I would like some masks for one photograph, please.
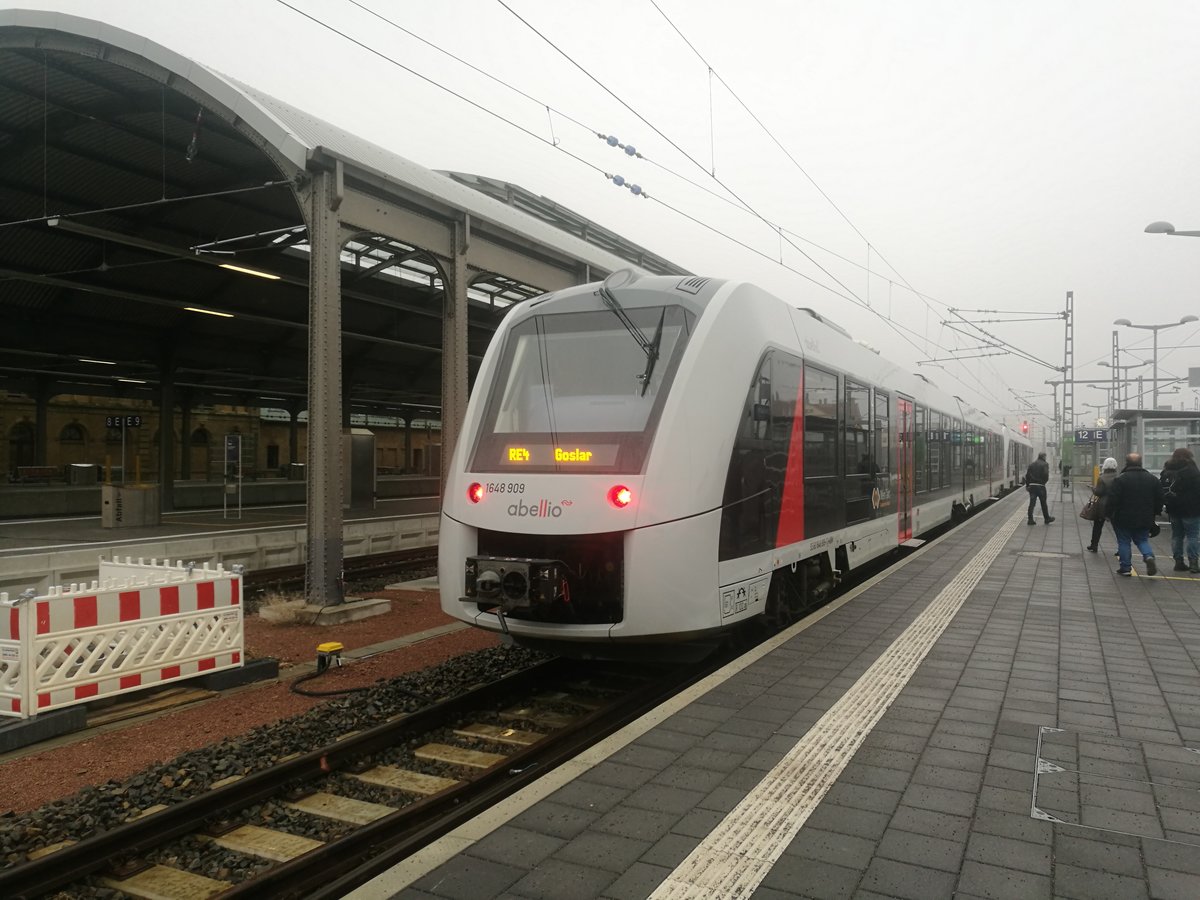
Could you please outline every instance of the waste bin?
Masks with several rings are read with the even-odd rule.
[[[161,515],[158,485],[142,486],[104,484],[102,488],[102,527],[109,528],[158,525],[161,521]]]
[[[304,481],[306,476],[306,465],[303,463],[292,463],[288,465],[287,474],[287,479],[293,481]]]
[[[98,467],[94,464],[70,464],[67,468],[68,483],[71,485],[95,485],[98,480]]]

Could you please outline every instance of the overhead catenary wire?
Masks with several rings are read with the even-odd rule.
[[[871,248],[871,243],[849,217],[817,182],[811,175],[724,78],[713,67],[664,11],[655,0],[649,0],[656,10],[709,71],[729,92],[734,99],[793,165],[841,217],[852,230]],[[924,300],[923,296],[913,288],[899,271],[879,252],[878,247],[873,247],[875,253],[883,263],[889,267],[913,293]]]
[[[569,121],[595,134],[599,137],[607,139],[610,144],[614,144],[614,139],[602,134],[596,130],[585,124],[577,118],[570,115],[536,98],[524,91],[467,61],[423,37],[408,29],[391,19],[373,10],[356,0],[347,0],[355,7],[386,23],[423,44],[467,67],[473,71],[506,88],[512,91],[528,101],[539,104],[545,108],[549,119],[552,111],[559,114]],[[667,172],[675,177],[679,178],[692,186],[705,192],[723,202],[733,206],[740,211],[750,214],[765,223],[779,234],[781,244],[785,233],[818,247],[823,250],[860,268],[864,268],[861,264],[851,261],[804,237],[782,227],[769,222],[765,218],[749,207],[747,203],[735,194],[725,185],[718,179],[713,178],[719,184],[736,199],[732,201],[730,198],[713,191],[682,174],[675,171],[669,167],[655,161],[647,158],[641,153],[632,154],[663,171]],[[817,286],[828,290],[837,296],[850,302],[854,302],[867,308],[871,309],[869,301],[864,302],[861,298],[857,297],[854,292],[839,281],[826,269],[814,260],[790,240],[787,242],[799,252],[846,290],[848,294],[843,294],[833,289],[799,270],[794,267],[785,265],[782,259],[782,253],[778,260],[771,260],[779,264],[789,271],[808,280]],[[665,203],[663,205],[668,207],[672,211],[684,216],[694,222],[708,228],[716,234],[766,258],[771,259],[746,243],[735,238],[723,231],[712,226],[710,226],[695,217],[688,216],[676,207]],[[895,330],[899,331],[901,330],[909,332],[915,338],[920,338],[926,345],[924,349],[916,346],[913,341],[903,335],[901,335],[914,349],[927,354],[929,341],[928,334],[920,335],[910,329],[904,328],[902,329],[898,328],[897,323],[891,322],[891,313],[889,308],[889,312],[886,317],[879,315],[876,311],[876,315],[885,321]],[[990,392],[980,378],[976,375],[968,370],[966,371],[977,383],[980,389],[998,402],[1001,402],[1000,399]],[[524,23],[524,24],[549,43],[561,54],[565,56],[560,49],[542,35],[534,28],[508,7],[502,3],[506,9]],[[650,123],[639,115],[643,122],[653,129],[665,139],[679,150],[683,152],[670,138],[663,134]],[[928,308],[930,302],[922,295],[915,291],[909,283],[905,282],[902,286],[911,291],[918,296]],[[553,119],[550,117],[551,133],[551,138],[549,142],[551,146],[558,147],[559,143],[553,132]],[[614,177],[605,172],[605,176],[609,178],[620,186],[625,186],[624,178]],[[610,95],[626,106],[626,108],[633,112],[632,108],[625,104],[613,92],[609,91]],[[576,62],[575,65],[587,74],[587,76],[600,85],[600,82],[584,70]],[[711,177],[715,176],[715,149],[714,151],[714,168],[707,173]],[[644,196],[647,196],[634,186],[630,185],[631,190],[636,194],[640,193]],[[522,126],[517,125],[506,118],[495,114],[500,118],[519,128]],[[895,283],[891,279],[887,279],[890,288]],[[447,88],[447,91],[456,96],[462,96]],[[437,86],[442,87],[439,83],[426,79]],[[615,144],[625,150],[625,144]],[[941,349],[949,351],[949,348],[941,347],[935,343]],[[283,5],[295,9],[285,2]],[[692,160],[693,163],[699,166],[698,161]],[[832,200],[826,196],[827,200],[832,204]],[[402,64],[396,64],[407,70]],[[340,34],[336,29],[331,29]],[[889,264],[889,268],[895,269]],[[383,58],[391,59],[388,57],[384,56]],[[867,270],[870,275],[869,266]],[[820,190],[819,185],[816,189]],[[703,166],[699,167],[703,170]]]
[[[567,150],[563,147],[512,120],[429,77],[312,15],[298,8],[286,0],[274,0],[276,2],[315,24],[341,37],[380,59],[405,71],[424,82],[455,97],[473,108],[514,128],[534,139],[565,154],[580,163],[609,178],[609,174],[601,167]]]
[[[675,141],[667,135],[597,78],[576,60],[557,45],[526,19],[519,14],[504,0],[497,0],[498,4],[524,25],[601,89],[658,135],[690,162],[702,171],[706,171],[703,165]],[[900,333],[899,329],[895,329],[894,324],[889,318],[884,316],[874,309],[850,288],[796,244],[789,240],[791,246],[845,291],[854,302],[875,314],[879,319]],[[713,173],[709,173],[713,181],[718,184],[740,203],[752,214],[766,225],[774,230],[774,226],[749,203],[727,184]],[[984,386],[982,379],[964,368],[967,373],[971,375],[987,395],[1001,403],[1000,399]],[[901,334],[902,338],[920,352],[927,353],[927,347],[924,351],[905,335]],[[894,267],[881,255],[877,254],[892,270],[896,271]],[[865,240],[861,233],[855,228],[856,233]],[[914,294],[921,295],[908,285]],[[701,55],[700,59],[708,65]],[[692,47],[693,51],[699,53]]]
[[[531,23],[517,12],[503,0],[496,0],[496,2],[618,103],[700,170],[708,173],[713,180],[741,203],[766,226],[772,227],[769,221],[727,184],[706,169],[698,160],[597,78],[576,60],[564,51]],[[857,297],[856,293],[799,247],[793,244],[792,246],[860,304],[866,306],[863,300]]]
[[[556,143],[553,139],[548,139],[495,111],[486,107],[463,94],[450,88],[389,56],[346,33],[329,23],[298,8],[286,0],[275,0],[281,5],[296,13],[316,25],[344,39],[386,62],[391,64],[437,89],[445,92],[465,103],[477,110],[485,113],[489,116],[505,123],[529,137],[533,138],[543,144],[564,153],[570,158],[586,166],[590,169],[603,175],[606,179],[613,180],[617,183],[622,183],[614,178],[605,170],[561,146],[561,142]],[[830,273],[810,256],[788,239],[789,244],[845,290],[845,295],[813,278],[800,272],[792,267],[786,267],[792,272],[802,275],[816,285],[848,301],[863,307],[881,319],[918,352],[922,353],[926,352],[908,335],[912,334],[919,339],[923,339],[928,344],[929,340],[927,335],[923,337],[910,329],[901,327],[895,322],[889,320],[877,311],[872,309],[859,298],[855,292]],[[965,370],[967,374],[978,384],[981,391],[986,395],[1001,403],[982,380],[970,370]],[[704,223],[705,226],[717,234],[733,241],[744,247],[751,249],[748,245],[728,235],[719,229]],[[763,217],[755,212],[739,196],[738,201],[760,220],[771,226]],[[512,88],[524,97],[531,99],[531,102],[538,102],[544,109],[546,105],[534,100],[527,93]],[[564,118],[584,127],[576,118],[563,114]],[[662,204],[672,211],[679,213],[683,212],[670,204]],[[651,123],[647,122],[648,126],[657,133],[662,134]],[[689,215],[690,220],[700,224],[701,220]],[[669,138],[663,135],[663,139],[676,146]],[[503,83],[492,76],[488,76],[498,83]],[[934,343],[945,351],[949,349]],[[694,164],[699,165],[695,160],[688,157]],[[768,255],[763,258],[774,260]],[[362,8],[356,1],[355,6]],[[722,185],[728,191],[728,186]],[[773,225],[771,230],[777,230]],[[753,251],[762,255],[760,251]],[[408,29],[402,29],[407,33]],[[480,70],[472,66],[476,71]],[[699,166],[703,172],[703,166]],[[678,177],[684,177],[674,173]],[[423,38],[419,40],[425,42]],[[628,108],[628,104],[623,104]],[[718,178],[717,183],[721,183]],[[643,193],[643,197],[648,196]],[[593,76],[588,75],[595,80]],[[452,56],[454,54],[446,54]],[[616,98],[619,102],[623,102]]]
[[[916,290],[891,262],[866,237],[863,233],[824,190],[734,89],[713,67],[655,0],[649,0],[655,9],[708,70],[710,81],[715,76],[742,108],[795,167],[867,245],[868,251],[868,264],[865,268],[868,274],[868,291],[870,284],[869,258],[872,251],[901,281],[902,285],[916,296],[926,307],[927,313],[932,311],[931,301],[945,307],[945,303]],[[889,312],[886,320],[891,321],[890,290],[895,281],[886,277],[889,288]],[[843,260],[863,269],[860,264],[839,256]],[[928,327],[923,339],[928,343]],[[971,373],[982,388],[982,381]],[[1003,402],[993,396],[999,402]]]

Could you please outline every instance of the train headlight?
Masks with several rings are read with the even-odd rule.
[[[478,483],[472,483],[467,490],[467,498],[473,503],[478,503],[483,499],[484,493],[484,488],[482,484]]]
[[[633,496],[631,490],[627,487],[623,485],[616,485],[609,490],[608,495],[608,501],[615,507],[619,509],[624,508],[632,502]]]

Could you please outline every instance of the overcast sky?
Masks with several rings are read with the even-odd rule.
[[[286,0],[312,20],[273,0],[55,0],[10,4],[104,19],[250,84],[430,168],[462,170],[512,182],[556,201],[699,274],[750,280],[830,317],[891,358],[1013,424],[1023,417],[1011,392],[1048,395],[1055,371],[1011,355],[917,367],[918,361],[964,354],[981,343],[942,325],[952,306],[972,320],[1007,318],[966,309],[1061,313],[1068,290],[1075,292],[1076,379],[1107,379],[1114,318],[1156,325],[1200,312],[1200,239],[1144,234],[1151,220],[1200,231],[1200,119],[1196,67],[1200,54],[1200,5],[1192,3],[915,0],[749,0],[736,4],[701,0],[534,0],[419,2]],[[1064,362],[1061,319],[982,326],[1052,367]],[[1191,324],[1160,332],[1159,377],[1184,376],[1200,363],[1200,325]],[[533,101],[484,78],[363,10],[370,9],[530,95]],[[1120,328],[1124,365],[1150,358],[1150,332]],[[1160,405],[1195,407],[1199,392],[1187,389],[1160,398]],[[651,199],[642,199],[604,179],[605,171],[641,185]],[[594,134],[613,134],[646,156],[632,160]],[[1076,391],[1077,412],[1085,402],[1104,404],[1107,392],[1080,385]],[[436,82],[529,131],[531,135],[434,86]],[[327,25],[421,74],[428,82],[323,26]],[[1050,396],[1031,398],[1048,414]]]

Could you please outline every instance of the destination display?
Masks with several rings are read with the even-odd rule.
[[[612,467],[616,461],[620,445],[614,443],[561,446],[552,444],[509,444],[502,447],[500,463],[506,466],[515,466],[546,467],[554,465],[583,468],[600,467]]]

